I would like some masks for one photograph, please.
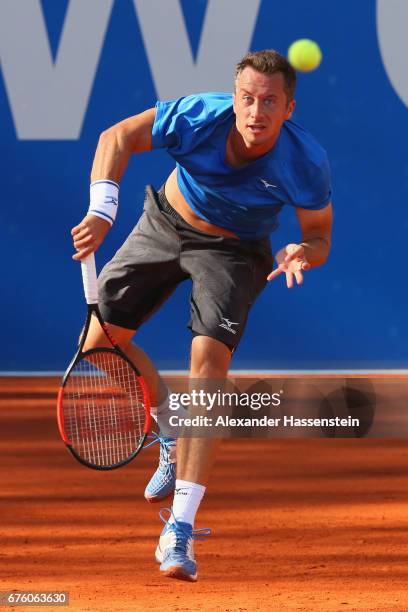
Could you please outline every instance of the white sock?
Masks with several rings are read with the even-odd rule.
[[[150,411],[151,415],[157,423],[158,415],[158,413],[161,412],[167,408],[169,404],[169,401],[170,389],[165,385],[167,391],[166,396],[162,403],[157,406],[152,406],[150,407]]]
[[[180,406],[176,412],[170,409],[170,402],[169,398],[171,391],[167,386],[167,395],[164,401],[158,406],[151,406],[150,411],[152,417],[158,425],[161,434],[165,437],[177,437],[180,428],[177,426],[171,426],[169,420],[171,416],[183,416],[187,413],[186,409]]]
[[[167,386],[167,394],[165,398],[162,403],[157,406],[150,406],[150,413],[155,422],[159,425],[160,433],[166,437],[172,437],[171,432],[166,430],[166,421],[168,424],[168,419],[170,415],[169,404],[169,399],[170,391]]]
[[[170,523],[174,522],[174,518],[178,521],[189,523],[194,529],[194,522],[197,511],[206,489],[205,486],[184,480],[176,479],[174,496],[172,508],[172,514],[169,520]]]

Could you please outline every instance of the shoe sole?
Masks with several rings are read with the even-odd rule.
[[[171,566],[165,570],[160,570],[162,574],[166,577],[173,578],[181,580],[193,582],[197,581],[197,574],[193,575],[189,574],[184,571],[182,567],[178,566]]]
[[[158,503],[172,496],[174,492],[174,489],[164,496],[160,496],[148,497],[145,495],[144,497],[146,501],[153,504]]]

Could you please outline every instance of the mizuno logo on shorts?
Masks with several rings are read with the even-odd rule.
[[[236,322],[231,322],[229,319],[222,317],[222,321],[224,321],[224,323],[221,323],[219,326],[224,328],[228,330],[230,332],[234,334],[236,334],[236,330],[232,328],[232,325],[237,325],[240,323]]]
[[[277,188],[277,186],[273,184],[272,184],[267,181],[263,179],[260,179],[266,189],[269,187]]]

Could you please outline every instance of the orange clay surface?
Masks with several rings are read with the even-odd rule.
[[[81,611],[186,610],[242,611],[247,610],[408,610],[408,449],[405,440],[339,439],[231,440],[224,442],[208,492],[200,510],[196,527],[212,527],[212,536],[196,545],[200,580],[195,584],[162,578],[154,560],[154,550],[161,527],[157,507],[144,502],[143,489],[154,468],[158,451],[157,445],[143,452],[127,467],[108,473],[98,473],[82,467],[71,457],[60,440],[55,419],[56,379],[4,379],[0,380],[1,427],[1,590],[70,591],[70,608],[48,607],[44,609]]]

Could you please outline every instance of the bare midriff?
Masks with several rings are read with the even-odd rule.
[[[187,223],[193,227],[205,233],[230,237],[239,239],[237,235],[230,231],[208,222],[198,216],[191,208],[178,187],[177,178],[177,169],[175,168],[168,178],[165,185],[165,194],[167,199],[170,204]]]

